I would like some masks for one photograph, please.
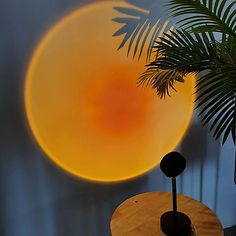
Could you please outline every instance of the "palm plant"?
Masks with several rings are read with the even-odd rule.
[[[144,44],[149,43],[147,55],[147,60],[150,60],[151,53],[154,53],[154,59],[148,62],[146,71],[138,78],[138,84],[151,86],[161,98],[170,95],[169,91],[175,88],[175,84],[179,82],[183,83],[189,74],[193,74],[197,75],[196,91],[196,107],[200,110],[199,114],[204,125],[211,122],[210,129],[217,140],[221,135],[223,144],[231,134],[234,145],[236,145],[236,7],[236,0],[167,0],[167,5],[170,17],[177,18],[177,25],[176,29],[170,29],[169,20],[163,22],[157,17],[153,17],[154,13],[156,0],[138,1],[126,0],[135,7],[125,8],[117,7],[116,10],[126,15],[113,20],[124,25],[113,35],[125,35],[119,48],[123,47],[127,42],[128,46],[128,53],[129,55],[133,46],[133,57],[138,56],[138,59],[143,51]],[[151,40],[147,43],[147,37],[153,28]]]

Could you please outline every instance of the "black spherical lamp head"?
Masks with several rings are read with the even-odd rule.
[[[181,174],[184,170],[186,166],[186,161],[185,159],[180,153],[176,152],[169,152],[171,153],[166,154],[161,161],[160,166],[161,169],[164,174],[169,177],[175,177]]]

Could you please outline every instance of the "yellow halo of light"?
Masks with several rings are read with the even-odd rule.
[[[110,37],[117,29],[118,25],[110,20],[118,15],[113,8],[118,2],[106,1],[88,5],[73,12],[58,22],[43,38],[34,52],[28,67],[24,91],[24,96],[26,115],[34,137],[43,151],[55,164],[73,175],[89,180],[105,182],[121,181],[135,177],[145,173],[158,165],[163,155],[174,149],[183,136],[191,119],[193,108],[194,77],[187,78],[186,83],[177,86],[178,93],[173,93],[171,98],[160,100],[152,89],[137,87],[136,81],[138,77],[144,70],[144,61],[136,62],[126,56],[126,50],[116,50],[121,38]],[[127,3],[119,2],[120,6],[127,6]]]

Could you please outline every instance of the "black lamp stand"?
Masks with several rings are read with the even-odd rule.
[[[166,212],[162,215],[160,220],[162,232],[169,236],[188,236],[191,231],[191,221],[188,216],[181,212],[177,212],[177,204],[176,185],[176,179],[174,176],[172,179],[172,193],[173,207],[173,211],[170,211]]]
[[[187,215],[181,212],[177,211],[177,199],[176,180],[176,176],[177,176],[182,173],[186,166],[186,161],[185,159],[180,153],[176,152],[172,152],[165,155],[160,164],[160,167],[164,174],[172,179],[172,198],[173,210],[171,211],[166,212],[161,216],[160,221],[161,229],[163,233],[169,236],[188,236],[191,232],[191,221]]]

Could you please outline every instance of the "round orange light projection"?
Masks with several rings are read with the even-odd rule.
[[[136,62],[126,56],[126,50],[116,50],[121,38],[111,36],[119,26],[111,20],[119,14],[112,8],[117,5],[127,6],[127,4],[117,1],[105,1],[89,5],[71,13],[56,24],[45,36],[39,44],[32,57],[27,73],[25,88],[25,101],[26,113],[30,127],[36,140],[46,154],[57,166],[74,175],[82,178],[95,181],[110,182],[125,180],[145,173],[159,164],[161,158],[168,152],[174,149],[183,136],[190,121],[193,109],[193,100],[194,78],[188,78],[185,84],[177,85],[178,93],[173,93],[171,98],[160,100],[152,89],[148,88],[137,87],[137,78],[144,70],[144,61]]]

